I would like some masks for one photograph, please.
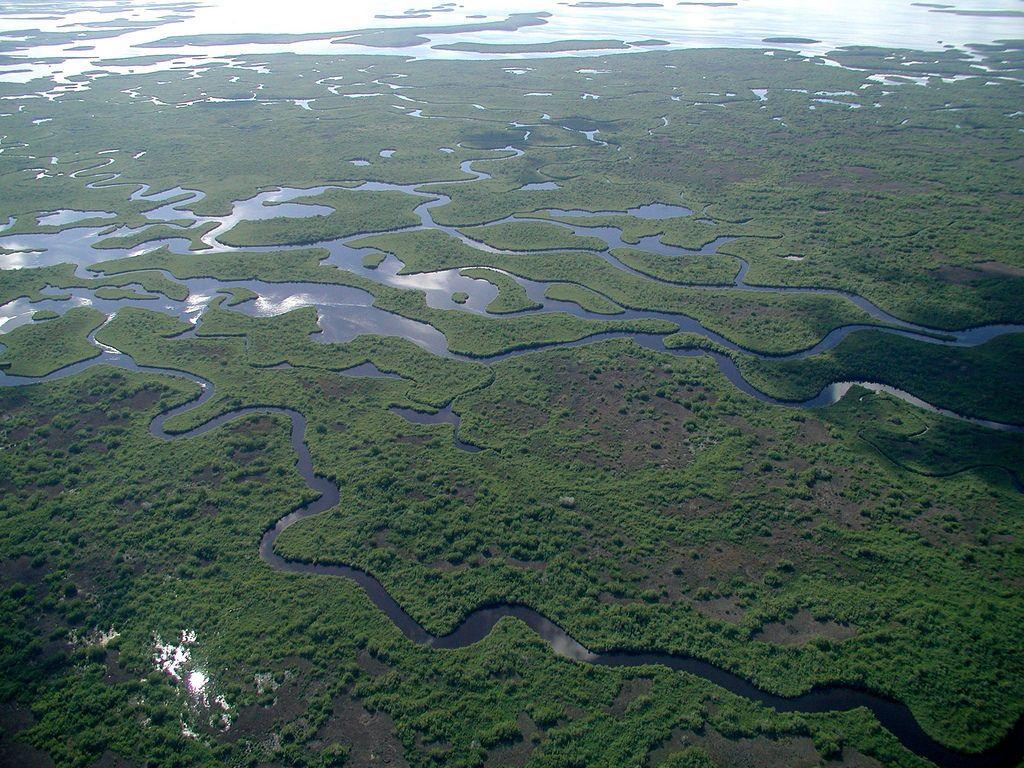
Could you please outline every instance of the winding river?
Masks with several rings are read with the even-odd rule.
[[[968,754],[947,748],[926,734],[905,705],[868,691],[841,685],[817,687],[792,699],[763,691],[735,673],[690,656],[624,650],[598,653],[587,648],[550,619],[527,606],[508,604],[483,607],[471,612],[451,634],[437,637],[418,624],[371,574],[350,566],[317,564],[286,559],[274,551],[277,538],[292,524],[339,506],[339,486],[314,472],[305,438],[306,420],[299,412],[287,408],[260,406],[232,410],[180,435],[165,431],[166,420],[200,407],[213,396],[213,384],[185,371],[137,365],[128,355],[100,344],[102,354],[37,379],[0,374],[0,386],[19,386],[69,377],[98,364],[183,378],[202,388],[199,397],[153,418],[149,432],[161,440],[183,440],[200,435],[248,413],[275,413],[288,417],[298,473],[319,496],[316,500],[286,513],[260,538],[259,555],[268,566],[283,572],[346,578],[356,583],[410,641],[440,649],[461,648],[481,640],[505,616],[521,619],[561,656],[579,663],[621,667],[655,664],[694,674],[777,711],[813,713],[866,708],[909,750],[945,768],[1001,768],[1017,765],[1024,755],[1024,718],[1020,719],[999,744],[982,753]],[[326,341],[339,341],[363,333],[386,333],[406,337],[435,353],[456,357],[436,329],[373,308],[370,294],[341,286],[293,283],[269,284],[258,281],[185,280],[191,293],[205,300],[229,286],[248,286],[262,296],[248,312],[272,314],[305,304],[317,305]],[[809,409],[836,403],[854,384],[889,393],[924,409],[999,430],[1024,431],[1024,427],[972,418],[932,406],[904,391],[875,382],[834,382],[808,401],[780,402],[747,383],[728,354],[700,349],[666,350],[661,335],[613,331],[550,347],[572,347],[612,338],[629,338],[644,347],[679,356],[710,355],[736,388],[764,402]],[[481,312],[495,292],[490,284],[457,276],[457,270],[408,276],[399,275],[398,260],[379,272],[361,267],[363,252],[352,248],[343,240],[317,244],[330,250],[329,262],[384,282],[426,290],[430,304],[444,306],[453,291],[474,285],[466,310]],[[915,325],[894,317],[863,298],[831,290],[746,285],[746,264],[741,262],[732,288],[755,291],[830,293],[844,295],[885,327],[881,329],[929,343],[969,347],[1003,334],[1024,331],[1022,325],[996,325],[951,332]],[[196,222],[218,222],[202,239],[215,250],[229,250],[215,239],[239,220],[284,215],[318,215],[317,206],[290,204],[288,200],[317,190],[283,190],[269,191],[237,204],[231,215],[222,219],[197,218]],[[480,250],[494,250],[432,220],[430,209],[448,203],[447,196],[419,191],[418,185],[366,183],[355,190],[394,189],[426,198],[416,209],[422,224],[408,229],[437,228]],[[98,260],[91,246],[105,230],[93,228],[19,238],[30,255],[35,244],[44,249],[78,239],[79,267]],[[181,219],[180,207],[196,200],[203,193],[178,189],[150,195],[147,186],[136,186],[131,198],[170,201],[148,214],[155,220]],[[628,310],[617,317],[668,319],[731,350],[753,354],[684,315]],[[394,406],[392,412],[413,422],[453,424],[455,446],[466,451],[483,450],[458,438],[459,418],[449,406],[433,414]],[[672,255],[695,253],[657,243],[623,244],[617,229],[571,226],[576,234],[600,236],[610,247],[641,247]],[[566,311],[582,317],[606,320],[575,305],[543,298],[544,285],[513,276],[542,307],[539,311]],[[837,328],[812,347],[786,357],[806,357],[831,349],[851,332],[880,326],[858,324]],[[161,300],[159,309],[196,320],[204,304]],[[537,348],[512,351],[481,360],[490,363],[533,352]],[[365,364],[342,374],[379,377],[380,372]],[[465,161],[460,168],[474,177],[457,183],[467,183],[488,177]],[[115,174],[98,174],[88,185],[115,184]],[[82,291],[71,294],[82,303],[99,303]],[[601,256],[625,271],[633,271],[606,252]],[[653,215],[681,212],[664,205],[649,212]],[[720,237],[700,251],[711,254],[725,239]],[[125,303],[120,301],[99,308],[113,312]],[[344,308],[332,321],[331,307]],[[286,304],[297,295],[304,296],[298,303]],[[68,249],[57,249],[65,261]]]
[[[275,542],[285,530],[302,520],[336,508],[340,501],[340,486],[315,472],[306,440],[306,418],[294,409],[271,406],[257,406],[234,409],[181,434],[165,430],[167,420],[202,406],[214,395],[213,383],[185,371],[136,364],[129,356],[96,341],[94,331],[89,338],[101,347],[101,355],[38,378],[12,376],[0,373],[0,386],[21,386],[69,377],[97,365],[109,365],[134,371],[167,375],[191,381],[200,387],[200,396],[155,416],[148,429],[155,438],[167,441],[183,440],[204,434],[242,416],[257,414],[280,414],[291,420],[290,442],[296,455],[296,469],[309,487],[320,495],[313,501],[287,512],[261,535],[258,555],[267,565],[279,571],[349,579],[361,587],[377,608],[383,612],[410,641],[439,649],[463,648],[484,638],[503,617],[519,618],[551,646],[554,652],[575,662],[616,667],[659,665],[696,675],[739,695],[780,712],[817,713],[867,708],[906,748],[944,768],[1013,768],[1024,756],[1024,716],[1020,719],[998,744],[982,753],[970,754],[951,749],[926,734],[906,705],[863,689],[840,685],[816,686],[802,695],[787,698],[762,690],[743,677],[707,661],[684,655],[632,650],[591,651],[552,620],[528,606],[516,604],[491,605],[472,610],[448,636],[433,636],[406,611],[373,575],[353,566],[318,564],[284,558],[275,551]],[[418,423],[453,423],[456,448],[475,452],[483,449],[458,439],[459,418],[449,406],[433,414],[392,406],[393,413]],[[833,385],[817,397],[797,407],[817,407],[837,398],[850,387]],[[343,375],[394,378],[367,363],[339,372]],[[533,350],[521,350],[499,356],[501,360]],[[688,350],[680,354],[701,354],[706,352]],[[594,343],[593,337],[573,344]],[[720,365],[730,359],[721,355]]]
[[[196,323],[212,296],[229,288],[246,287],[260,296],[256,301],[241,304],[238,310],[254,315],[274,315],[301,306],[317,307],[323,342],[346,341],[365,333],[401,336],[433,353],[449,357],[495,361],[523,353],[521,349],[487,358],[471,358],[450,352],[445,336],[432,326],[376,308],[370,293],[346,286],[315,283],[272,283],[256,280],[231,281],[203,278],[178,281],[187,285],[190,295],[183,303],[158,296],[143,302],[130,299],[104,300],[83,289],[71,289],[71,303],[92,305],[110,315],[123,305],[140,304]],[[771,354],[743,347],[685,314],[627,309],[613,317],[618,320],[643,319],[672,322],[682,331],[697,334],[727,350],[761,358],[786,359],[804,358],[830,351],[852,333],[871,329],[937,345],[965,347],[979,345],[1004,334],[1024,332],[1022,324],[994,324],[954,331],[913,324],[896,317],[862,297],[833,289],[750,285],[746,282],[747,262],[737,258],[739,268],[729,288],[740,291],[839,295],[852,302],[876,322],[838,326],[808,348],[785,354]],[[121,182],[117,173],[103,170],[116,161],[110,154],[71,175],[92,188],[123,185],[131,188],[130,199],[161,203],[145,215],[155,223],[192,218],[191,226],[211,225],[212,229],[200,238],[213,252],[234,251],[216,238],[242,220],[323,215],[332,209],[291,200],[339,188],[331,184],[309,189],[287,188],[268,190],[235,204],[227,217],[197,217],[186,208],[205,197],[201,191],[176,188],[153,193],[147,185]],[[374,232],[309,245],[327,249],[326,263],[388,285],[424,291],[429,307],[483,313],[498,290],[486,281],[461,276],[459,269],[403,275],[401,261],[390,255],[376,269],[362,266],[366,250],[351,247],[351,243]],[[91,247],[105,237],[129,234],[134,230],[87,227],[34,235],[0,235],[0,244],[22,251],[0,259],[3,266],[31,266],[73,260],[80,270],[109,257],[125,257],[163,245],[173,246],[182,240],[156,240],[139,248],[104,251]],[[877,381],[840,381],[829,384],[812,399],[797,403],[774,398],[748,384],[729,355],[697,349],[667,350],[660,335],[607,331],[562,346],[574,346],[606,338],[629,337],[642,346],[676,355],[709,354],[736,388],[762,401],[786,405],[815,406],[833,404],[855,384],[894,395],[915,406],[996,429],[1020,431],[1020,426],[973,418],[934,406],[903,390]],[[452,198],[435,191],[423,191],[424,184],[363,183],[350,191],[395,191],[424,199],[414,210],[421,223],[395,231],[436,229],[480,252],[523,256],[537,251],[500,251],[434,220],[431,210],[448,204]],[[656,279],[627,267],[609,252],[618,247],[638,248],[668,256],[711,254],[733,237],[719,237],[695,252],[661,243],[659,237],[647,237],[635,244],[625,243],[615,227],[592,227],[554,222],[578,235],[599,237],[607,247],[604,251],[585,251],[624,271],[645,279]],[[609,320],[609,316],[588,311],[575,304],[546,298],[547,284],[507,273],[540,308],[504,315],[508,317],[561,311],[588,320]],[[650,219],[665,219],[694,214],[684,206],[655,203],[617,213]],[[14,324],[27,321],[35,309],[64,310],[68,304],[56,297],[38,304],[22,299],[7,306]],[[468,177],[439,184],[467,184],[491,178],[489,174],[473,167],[479,159],[461,161],[459,168]],[[90,212],[62,211],[39,218],[41,224],[76,222]],[[508,145],[489,163],[523,155],[523,150]],[[578,220],[617,212],[560,211]],[[464,305],[456,305],[451,297],[458,290],[470,296]],[[285,250],[299,246],[266,246],[246,250]],[[504,218],[491,224],[532,218],[527,215]],[[722,285],[696,285],[688,287],[721,290]]]

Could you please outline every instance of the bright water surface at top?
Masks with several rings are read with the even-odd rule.
[[[172,3],[159,7],[140,2],[116,10],[109,0],[73,4],[67,11],[18,3],[0,5],[0,44],[5,31],[36,29],[53,32],[96,30],[95,23],[126,19],[135,23],[175,13],[185,19],[149,29],[127,29],[117,36],[53,45],[39,45],[10,54],[25,61],[0,66],[0,80],[26,81],[34,77],[54,75],[60,79],[91,70],[102,59],[158,54],[179,54],[190,57],[289,52],[313,54],[389,53],[424,58],[528,58],[546,54],[483,54],[438,50],[434,45],[461,42],[531,44],[570,39],[665,40],[673,47],[763,47],[765,37],[800,37],[819,42],[785,44],[808,53],[821,54],[842,45],[873,45],[931,50],[1024,36],[1024,18],[1018,16],[960,15],[951,11],[1021,12],[1024,7],[1018,0],[962,0],[944,8],[903,0],[862,0],[856,3],[815,0],[736,0],[735,4],[700,2],[679,4],[670,0],[648,7],[627,3],[590,4],[576,0],[511,3],[506,0],[469,0],[441,5],[412,4],[410,0],[378,0],[368,3],[291,0],[287,3],[252,0],[210,0],[201,7],[176,12]],[[544,23],[511,31],[425,32],[428,42],[410,47],[386,48],[332,44],[332,33],[363,29],[402,27],[433,27],[500,22],[513,13],[548,13]],[[142,48],[137,46],[166,37],[216,33],[312,33],[322,33],[324,38],[294,43],[235,43],[225,46]],[[42,57],[53,58],[53,62],[31,61]],[[596,55],[595,50],[574,55]]]

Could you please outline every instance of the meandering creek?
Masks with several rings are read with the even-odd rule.
[[[258,414],[278,414],[289,418],[291,444],[296,456],[296,470],[319,498],[289,511],[263,533],[259,543],[259,556],[268,566],[286,573],[345,578],[356,583],[410,641],[439,649],[463,648],[485,638],[503,617],[518,618],[550,644],[554,652],[575,662],[618,667],[660,665],[699,676],[732,692],[780,712],[815,713],[867,708],[906,748],[944,768],[1012,768],[1024,755],[1024,718],[1018,721],[999,744],[982,753],[969,754],[950,749],[928,736],[905,705],[868,691],[841,685],[817,686],[797,697],[784,697],[762,690],[743,677],[707,661],[686,655],[627,650],[591,651],[552,620],[528,606],[513,604],[490,605],[470,612],[450,634],[435,637],[406,612],[373,575],[353,566],[311,563],[284,558],[274,550],[276,541],[285,530],[302,520],[339,507],[340,486],[315,472],[305,437],[307,425],[304,415],[290,408],[267,406],[244,407],[222,414],[184,433],[167,432],[165,425],[169,419],[197,409],[213,397],[213,383],[185,371],[138,365],[129,357],[106,345],[100,357],[69,366],[40,379],[0,374],[1,386],[19,386],[69,377],[95,365],[104,364],[136,371],[168,375],[191,381],[200,387],[200,396],[154,417],[148,430],[156,438],[169,441],[186,440],[211,431],[242,416]],[[457,431],[459,419],[449,407],[432,414],[394,407],[391,412],[418,423],[454,423],[456,445],[464,450],[477,451],[482,449],[460,441]],[[365,364],[340,372],[344,375],[391,378],[371,365]],[[801,407],[814,407],[817,403],[810,401]]]
[[[410,641],[442,649],[462,648],[485,637],[499,620],[507,616],[521,619],[559,654],[577,662],[608,666],[660,665],[689,672],[778,711],[815,713],[865,707],[909,749],[944,768],[992,768],[1016,765],[1024,754],[1024,720],[1019,721],[999,744],[982,754],[965,754],[943,746],[925,733],[906,706],[867,691],[839,685],[817,687],[799,697],[787,698],[761,690],[746,679],[706,661],[682,655],[625,651],[596,652],[588,649],[556,623],[527,606],[507,604],[473,610],[449,636],[433,636],[409,615],[374,576],[351,566],[316,564],[285,559],[274,550],[277,537],[296,522],[339,506],[339,486],[314,472],[309,450],[305,443],[306,419],[290,408],[256,406],[227,412],[185,433],[173,434],[164,429],[168,419],[200,407],[213,396],[213,384],[185,371],[137,365],[129,356],[101,344],[102,354],[37,379],[0,374],[0,386],[19,386],[69,377],[98,364],[189,379],[201,388],[199,397],[153,418],[149,432],[162,440],[184,440],[203,434],[243,415],[274,413],[289,418],[297,471],[320,497],[283,515],[260,539],[259,555],[269,566],[283,572],[346,578],[356,583]],[[251,314],[277,314],[297,306],[316,305],[325,342],[345,340],[366,332],[404,337],[437,354],[455,357],[437,329],[372,307],[372,296],[358,289],[323,284],[207,280],[182,280],[189,287],[190,299],[180,303],[161,297],[143,304],[196,322],[210,298],[230,287],[247,287],[261,297],[241,309]],[[747,383],[728,354],[700,349],[666,350],[661,335],[613,331],[550,347],[574,347],[611,338],[629,338],[644,347],[679,356],[710,355],[735,387],[764,402],[811,409],[835,403],[854,385],[888,393],[924,409],[1001,430],[1024,431],[1024,427],[976,419],[937,408],[908,393],[876,382],[834,382],[808,401],[786,402],[771,397]],[[361,266],[365,251],[349,247],[350,238],[316,244],[329,250],[328,262],[382,282],[426,291],[430,305],[451,308],[450,294],[459,289],[471,294],[464,310],[482,313],[496,291],[489,283],[458,276],[458,270],[400,276],[400,263],[392,257],[374,271]],[[99,251],[91,247],[106,231],[93,226],[44,235],[0,235],[0,244],[16,242],[21,252],[5,258],[5,266],[28,266],[72,260],[82,267],[103,259],[136,253],[141,250]],[[884,326],[883,330],[934,344],[971,347],[1002,334],[1024,331],[1022,325],[995,325],[950,332],[919,326],[897,319],[861,297],[830,290],[752,286],[745,283],[746,265],[742,261],[732,287],[754,291],[834,293],[844,295]],[[216,237],[240,220],[285,215],[323,215],[319,207],[287,202],[318,191],[285,189],[266,192],[236,204],[230,217],[195,219],[215,224],[202,240],[215,250],[229,250]],[[417,185],[365,183],[354,190],[396,190],[426,198],[415,210],[422,224],[409,229],[436,228],[483,252],[496,250],[432,221],[431,209],[448,203],[449,197],[420,191]],[[131,198],[171,201],[148,214],[155,221],[181,220],[183,206],[200,198],[202,193],[178,189],[151,195],[145,186],[136,188]],[[685,315],[629,310],[614,317],[667,319],[728,349],[767,356],[738,346]],[[573,226],[576,234],[600,236],[610,247],[638,247],[669,255],[694,254],[647,237],[640,245],[621,243],[621,233],[613,228]],[[394,406],[391,412],[412,422],[453,424],[455,447],[474,452],[483,449],[459,439],[459,417],[449,406],[433,414]],[[531,312],[568,312],[580,317],[608,319],[569,303],[544,298],[545,284],[512,276],[542,308]],[[836,328],[812,347],[787,356],[804,357],[830,350],[851,332],[880,326],[858,324]],[[91,304],[110,314],[134,301],[97,299],[87,290],[72,290],[71,303]],[[688,215],[688,210],[662,205],[637,208],[636,216]],[[491,363],[534,352],[536,348],[515,350],[481,360]],[[375,377],[385,375],[368,364],[341,373]],[[461,170],[474,175],[464,184],[489,177],[465,161]],[[67,301],[55,299],[32,305],[31,309],[68,307]],[[99,174],[88,185],[115,184],[116,174]],[[74,221],[74,212],[59,212],[47,221]],[[712,253],[725,240],[720,237],[699,252]],[[622,270],[633,271],[606,252],[601,255]],[[147,243],[144,250],[164,243]]]
[[[261,316],[274,315],[303,306],[316,306],[323,342],[347,341],[363,333],[404,337],[435,354],[454,357],[443,334],[432,326],[373,307],[373,297],[367,292],[345,286],[316,283],[269,283],[257,280],[232,281],[205,278],[179,281],[188,285],[189,298],[180,303],[159,295],[143,301],[129,298],[102,299],[83,289],[71,289],[71,305],[92,305],[109,315],[122,306],[140,305],[196,323],[211,298],[231,288],[248,288],[260,298],[240,305],[238,311]],[[855,331],[873,329],[927,343],[951,346],[976,346],[1003,334],[1024,332],[1024,324],[994,324],[952,332],[911,323],[894,316],[860,296],[832,289],[751,285],[746,282],[747,263],[736,258],[739,268],[729,288],[740,291],[839,295],[855,304],[875,322],[838,326],[807,349],[777,356],[744,347],[685,314],[631,309],[610,316],[588,311],[576,304],[546,298],[548,284],[508,274],[540,308],[509,314],[502,317],[559,312],[590,320],[659,320],[674,323],[680,330],[701,336],[727,350],[764,358],[803,358],[827,352]],[[268,190],[235,204],[226,217],[197,217],[186,208],[204,197],[203,192],[178,188],[152,193],[147,185],[120,183],[118,174],[102,170],[116,161],[109,155],[73,174],[91,188],[123,185],[131,187],[130,199],[162,203],[145,215],[155,223],[189,221],[189,227],[210,226],[200,239],[210,252],[234,251],[216,239],[240,221],[280,217],[320,216],[332,211],[324,206],[289,201],[339,187],[329,185],[308,189],[287,188]],[[308,245],[327,250],[326,263],[386,285],[423,291],[429,307],[485,314],[498,289],[488,281],[461,276],[460,268],[401,275],[402,262],[389,255],[375,269],[362,265],[368,250],[353,248],[351,243],[373,232]],[[0,235],[0,245],[17,252],[0,257],[0,266],[17,268],[73,261],[83,276],[91,276],[86,269],[100,260],[132,256],[164,245],[174,248],[188,242],[179,238],[149,242],[132,249],[97,249],[92,246],[106,237],[128,235],[133,230],[86,227],[41,234]],[[480,252],[525,256],[538,251],[506,251],[493,248],[433,219],[432,210],[450,203],[448,195],[421,190],[426,185],[367,182],[351,188],[353,195],[363,191],[395,191],[424,199],[414,210],[421,223],[394,232],[435,229]],[[600,238],[608,249],[592,252],[618,269],[651,280],[656,279],[631,269],[609,253],[615,248],[628,247],[674,257],[713,254],[733,237],[718,237],[695,251],[667,245],[654,235],[633,244],[623,242],[619,229],[552,223],[580,235]],[[70,305],[56,296],[42,302],[19,300],[0,308],[0,325],[5,331],[29,320],[36,309],[65,310]],[[835,382],[806,404],[823,405],[834,402],[854,383],[877,386],[908,402],[953,416],[958,414],[933,408],[912,395],[879,382]],[[654,203],[618,213],[645,219],[665,219],[694,214],[684,206]],[[698,352],[712,355],[728,378],[743,391],[767,402],[783,403],[757,390],[745,381],[731,359],[722,354]],[[583,342],[627,335],[646,347],[667,352],[659,337],[647,334],[598,333]],[[459,170],[468,177],[445,184],[468,184],[492,178],[472,166],[481,160],[465,160]],[[81,220],[82,212],[61,211],[40,218],[40,222]],[[524,151],[507,145],[490,162],[517,157]],[[549,211],[586,219],[615,212]],[[282,251],[300,246],[267,246],[244,250]],[[496,220],[492,225],[532,219],[525,215]],[[464,304],[456,304],[451,296],[458,291],[469,296]],[[971,420],[997,429],[1007,427],[990,421]],[[695,285],[696,289],[721,290],[722,285]],[[670,351],[674,354],[695,354],[694,350]]]

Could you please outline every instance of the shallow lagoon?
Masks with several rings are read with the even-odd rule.
[[[456,42],[535,45],[570,39],[662,40],[670,47],[788,47],[819,55],[843,45],[872,45],[931,50],[1018,36],[1024,28],[1019,5],[1011,0],[991,0],[983,5],[987,14],[1003,12],[1009,15],[965,15],[952,10],[893,0],[871,0],[855,5],[797,0],[748,0],[733,4],[681,3],[668,2],[636,5],[545,2],[527,7],[510,5],[506,0],[469,0],[455,8],[430,9],[411,15],[402,0],[383,0],[375,4],[321,3],[314,0],[300,0],[286,4],[255,4],[241,0],[215,0],[188,11],[182,21],[146,28],[125,27],[121,34],[89,40],[91,51],[83,52],[72,39],[65,43],[33,44],[12,53],[26,61],[0,66],[0,80],[24,81],[46,75],[56,75],[60,81],[95,69],[98,61],[158,53],[199,66],[206,57],[283,52],[308,54],[389,53],[425,58],[530,58],[557,55],[599,55],[610,50],[499,54],[441,50],[434,46]],[[103,19],[102,14],[87,10],[59,19],[29,18],[25,12],[0,13],[0,31],[34,28],[49,32],[89,31],[83,25]],[[423,42],[398,48],[374,46],[372,36],[362,45],[339,45],[333,42],[347,31],[411,28],[423,31]],[[176,38],[213,33],[242,34],[228,45],[174,45],[156,48],[147,46],[168,36]],[[538,16],[539,23],[504,30],[501,24],[510,14],[527,12]],[[170,66],[170,62],[111,67],[111,71],[151,71]],[[253,42],[247,35],[303,35],[300,41]],[[156,21],[159,9],[149,9],[139,14],[140,20]],[[600,77],[602,72],[583,67],[580,79]],[[457,31],[459,26],[474,27],[476,31]]]

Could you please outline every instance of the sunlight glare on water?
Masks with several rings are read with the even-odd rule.
[[[621,41],[664,40],[672,47],[763,47],[765,37],[805,38],[816,42],[783,43],[817,55],[841,45],[872,45],[926,49],[986,42],[1024,35],[1024,17],[960,14],[946,11],[973,10],[1021,12],[1017,0],[988,0],[950,9],[932,8],[902,0],[864,0],[858,4],[796,0],[739,0],[733,5],[677,4],[670,0],[656,7],[581,6],[578,2],[543,0],[527,5],[498,0],[469,0],[457,6],[437,7],[408,15],[408,0],[378,0],[372,3],[324,3],[317,0],[294,0],[290,3],[213,0],[181,14],[184,19],[146,29],[129,29],[114,37],[89,40],[89,53],[76,52],[74,43],[34,46],[14,52],[16,58],[54,57],[55,63],[26,61],[0,67],[0,80],[22,81],[54,73],[61,79],[92,69],[102,59],[158,54],[222,56],[284,52],[322,54],[383,53],[432,58],[525,58],[553,55],[549,53],[501,54],[439,50],[436,45],[457,42],[532,44],[571,39],[597,39]],[[428,41],[395,49],[331,43],[343,33],[359,30],[405,27],[421,28]],[[82,26],[106,17],[95,10],[79,10],[53,20],[0,12],[0,32],[36,27],[46,32],[88,30]],[[312,34],[316,39],[298,41],[276,40],[257,42],[236,38],[227,45],[138,47],[164,38],[211,34],[250,35]],[[513,30],[480,29],[516,14],[545,14],[536,23]],[[132,21],[156,20],[172,10],[137,2]],[[479,27],[469,31],[434,29],[454,25]],[[592,55],[608,51],[581,51],[554,55]]]

